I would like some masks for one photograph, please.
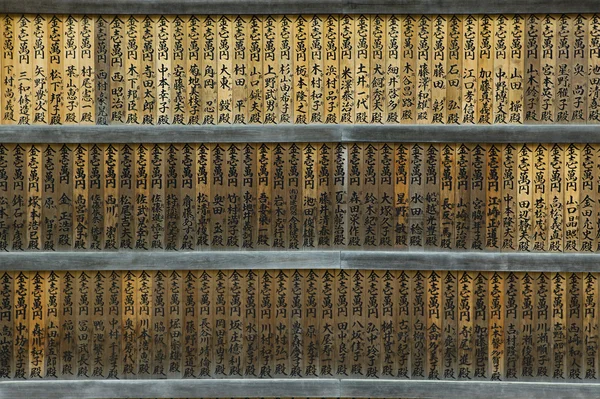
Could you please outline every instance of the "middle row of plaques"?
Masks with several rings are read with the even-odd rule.
[[[231,250],[390,249],[582,252],[595,252],[599,250],[600,196],[600,146],[593,144],[490,144],[316,143],[258,144],[241,143],[235,144],[0,144],[0,251],[126,250],[156,251]]]

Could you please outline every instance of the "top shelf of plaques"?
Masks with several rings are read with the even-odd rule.
[[[504,15],[372,15],[344,14],[322,15],[62,15],[6,14],[0,16],[1,125],[100,125],[171,126],[175,135],[178,126],[321,125],[469,125],[600,124],[600,16],[594,14]]]

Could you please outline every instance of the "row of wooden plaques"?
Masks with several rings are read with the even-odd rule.
[[[192,378],[336,378],[519,381],[595,381],[598,377],[599,273],[556,272],[551,273],[505,272],[331,270],[242,270],[196,271],[89,271],[1,272],[0,277],[0,379],[133,379]]]
[[[502,251],[598,252],[600,243],[600,146],[593,144],[490,144],[314,143],[258,144],[241,143],[235,144],[10,144],[0,145],[0,251],[134,250],[149,251],[240,250],[395,249]]]
[[[0,15],[0,124],[130,124],[134,125],[297,124],[394,124],[398,123],[467,124],[600,123],[600,16],[593,14],[527,15],[295,15],[238,16],[110,15],[101,16],[61,15]]]

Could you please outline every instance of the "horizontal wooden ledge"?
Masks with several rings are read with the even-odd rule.
[[[10,252],[0,254],[0,270],[29,270],[33,271],[50,270],[197,270],[258,269],[346,269],[391,270],[439,270],[474,271],[585,272],[600,272],[600,254],[528,253],[460,252],[352,251],[253,251],[143,252],[86,252]]]
[[[192,125],[161,125],[157,126],[145,125],[104,125],[42,126],[1,125],[0,130],[0,142],[5,143],[153,143],[234,143],[257,142],[336,142],[341,141],[342,133],[340,125]]]
[[[161,252],[150,251],[146,252],[92,252],[20,252],[0,254],[0,269],[9,270],[195,270],[199,269],[208,270],[243,269],[308,269],[312,268],[335,269],[340,267],[340,251],[249,251]]]
[[[585,399],[600,398],[600,385],[595,383],[509,382],[474,381],[449,381],[387,380],[355,380],[341,380],[340,387],[340,392],[343,398],[426,398],[453,399],[515,399],[519,398],[538,399]]]
[[[60,0],[48,1],[28,0],[4,0],[0,11],[7,13],[43,13],[70,14],[74,12],[81,14],[206,14],[299,14],[332,13],[381,14],[391,13],[402,14],[488,14],[511,13],[588,13],[599,12],[596,0],[581,0],[577,2],[560,0],[530,0],[526,1],[508,0],[485,1],[477,0],[304,0],[165,0],[158,1],[144,0],[119,0],[118,5],[112,0]]]
[[[202,380],[181,379],[177,380],[89,380],[37,381],[6,381],[0,382],[0,397],[4,399],[21,399],[25,398],[36,399],[86,399],[123,398],[237,398],[294,397],[339,397],[340,385],[339,380],[309,379],[224,379]]]
[[[198,143],[295,142],[398,142],[497,143],[600,143],[600,125],[421,125],[336,125],[314,124],[312,125],[201,125],[197,126],[171,125],[150,126],[146,125],[109,125],[38,126],[4,125],[0,126],[0,143]]]
[[[382,398],[399,397],[403,398],[484,399],[514,399],[518,398],[545,399],[569,399],[580,398],[591,399],[600,398],[600,383],[574,383],[516,382],[449,381],[326,379],[228,379],[202,380],[92,380],[34,381],[0,381],[0,397],[7,399],[18,398],[47,399],[162,398],[233,398],[237,397],[254,398],[289,397],[369,398]]]
[[[565,125],[554,124],[550,125],[360,125],[342,126],[342,142],[433,142],[456,143],[600,143],[600,124],[596,125],[589,124],[583,125]]]
[[[511,253],[491,252],[473,252],[443,251],[421,252],[377,251],[341,251],[341,269],[410,270],[440,270],[473,271],[501,271],[556,272],[560,271],[579,272],[591,272],[600,271],[600,254],[564,253],[535,253],[515,252]]]

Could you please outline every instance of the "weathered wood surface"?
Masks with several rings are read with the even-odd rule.
[[[399,391],[404,399],[425,399],[433,397],[459,399],[468,394],[470,398],[483,399],[491,397],[484,391],[492,389],[496,391],[492,398],[505,399],[520,398],[526,391],[527,397],[542,399],[550,395],[560,399],[577,398],[598,398],[596,384],[574,383],[513,383],[406,381],[381,380],[377,381],[353,380],[333,380],[311,379],[297,381],[289,380],[230,380],[160,381],[81,381],[44,383],[32,382],[0,383],[0,389],[6,399],[21,398],[18,392],[25,392],[32,399],[112,399],[121,397],[124,393],[133,398],[153,398],[176,399],[185,397],[192,399],[228,398],[249,395],[250,399],[267,398],[259,395],[271,395],[267,397],[287,397],[291,395],[302,398],[322,394],[320,397],[335,398],[339,399],[347,397],[360,398],[396,399]],[[52,392],[45,392],[43,386],[52,386]]]
[[[600,129],[595,125],[489,125],[407,125],[327,125],[323,124],[311,125],[242,125],[238,126],[224,125],[165,126],[121,125],[106,126],[94,125],[58,125],[44,126],[36,125],[25,128],[17,125],[0,125],[0,143],[41,144],[116,143],[123,144],[158,143],[298,143],[306,140],[315,143],[387,142],[420,143],[532,143],[548,142],[562,144],[581,143],[600,144]]]
[[[363,15],[359,10],[367,4],[355,5],[351,14],[325,13],[298,15],[185,15],[160,12],[113,15],[70,15],[73,9],[83,13],[86,7],[76,7],[63,14],[41,14],[43,6],[29,14],[5,14],[0,16],[1,111],[0,125],[69,125],[73,124],[170,126],[193,125],[377,124],[503,125],[542,124],[597,124],[600,120],[600,85],[597,68],[600,57],[600,17],[595,14],[531,14],[496,10],[493,15],[470,10],[471,15],[449,14],[451,7],[436,16],[433,4],[427,4],[429,14],[386,15],[386,2],[380,2]],[[55,8],[71,2],[52,3]],[[268,4],[262,14],[277,5]],[[551,6],[545,5],[543,12],[551,12]]]
[[[425,270],[430,269],[456,271],[558,272],[567,270],[579,272],[600,272],[600,264],[595,254],[533,253],[511,252],[499,253],[487,252],[443,251],[414,252],[410,251],[350,251],[346,250],[284,251],[268,251],[235,251],[137,252],[133,251],[125,252],[106,251],[90,252],[11,252],[2,254],[2,265],[4,269],[24,271],[46,271],[57,270],[66,271],[81,270],[84,265],[87,270],[107,271],[116,270],[205,270],[262,269],[275,270],[298,269],[363,269],[368,268],[376,270]]]
[[[524,144],[362,143],[301,143],[284,144],[264,143],[14,144],[0,145],[0,249],[4,251],[145,251],[295,251],[355,250],[360,251],[435,251],[591,253],[599,252],[598,227],[600,211],[597,204],[599,149],[598,144]]]
[[[2,344],[8,351],[0,360],[0,376],[3,380],[178,379],[219,378],[273,378],[276,370],[279,376],[295,380],[308,378],[343,379],[350,377],[372,379],[450,380],[577,382],[595,379],[598,358],[596,317],[581,317],[597,312],[597,273],[559,272],[555,273],[471,272],[443,271],[311,270],[284,269],[284,274],[265,270],[223,270],[215,272],[174,270],[156,271],[15,271],[2,273],[0,291],[3,300],[0,321],[10,329],[4,329]],[[513,334],[514,325],[503,321],[513,316],[525,322],[534,316],[526,304],[535,302],[538,323],[551,316],[547,337],[536,342],[536,351],[526,357],[518,354],[527,340],[519,334]],[[351,367],[328,368],[328,351],[348,353]],[[347,283],[352,302],[334,300],[333,286],[343,287]],[[290,358],[275,354],[280,343],[272,333],[287,341]],[[327,315],[333,302],[336,308],[326,323],[317,308]],[[442,327],[458,323],[459,329],[446,330],[441,341]],[[467,357],[458,355],[458,348],[473,352]],[[398,338],[406,335],[407,345],[399,345]],[[473,338],[470,349],[463,339]],[[406,308],[411,309],[407,320],[403,316]],[[224,295],[228,285],[234,295]],[[411,359],[407,371],[403,359]],[[473,311],[463,303],[473,303]],[[320,350],[326,343],[331,349]],[[459,291],[451,287],[457,282]],[[585,342],[585,352],[579,347]]]
[[[166,270],[4,271],[0,276],[0,317],[3,350],[0,357],[1,380],[187,379],[222,378],[263,379],[329,379],[485,381],[595,382],[600,354],[598,350],[598,274],[586,272],[527,272],[497,271],[330,269],[233,269],[215,270]],[[532,337],[518,325],[530,325],[534,319],[537,326],[534,350],[522,353]]]
[[[300,3],[289,0],[254,0],[239,2],[232,0],[201,0],[150,2],[143,0],[129,0],[121,2],[118,12],[136,14],[217,14],[230,13],[233,8],[240,14],[294,14],[317,13],[321,14],[348,13],[380,14],[385,13],[406,13],[410,14],[437,13],[443,14],[454,13],[492,14],[505,13],[537,13],[541,11],[552,13],[592,13],[598,11],[595,2],[587,0],[573,4],[556,0],[543,2],[539,1],[517,2],[510,0],[502,0],[492,3],[486,3],[473,0],[464,0],[460,2],[448,1],[426,2],[410,0],[395,1],[387,0],[341,0],[311,1]],[[50,4],[26,1],[8,0],[3,11],[11,13],[55,13],[68,14],[75,10],[82,13],[93,14],[110,14],[115,12],[113,3],[106,0],[96,0],[92,2],[84,2],[76,0],[60,0]]]
[[[123,3],[122,15],[110,15],[101,1],[86,6],[67,1],[26,11],[30,1],[8,2],[0,21],[0,250],[4,252],[0,277],[0,397],[62,397],[394,397],[598,397],[598,292],[600,129],[600,18],[590,4],[545,3],[543,15],[535,3],[479,5],[462,3],[443,9],[443,4],[324,2],[303,4],[302,15],[273,14],[285,3],[247,3],[232,16],[222,3],[180,3]],[[60,13],[66,4],[89,16]]]

